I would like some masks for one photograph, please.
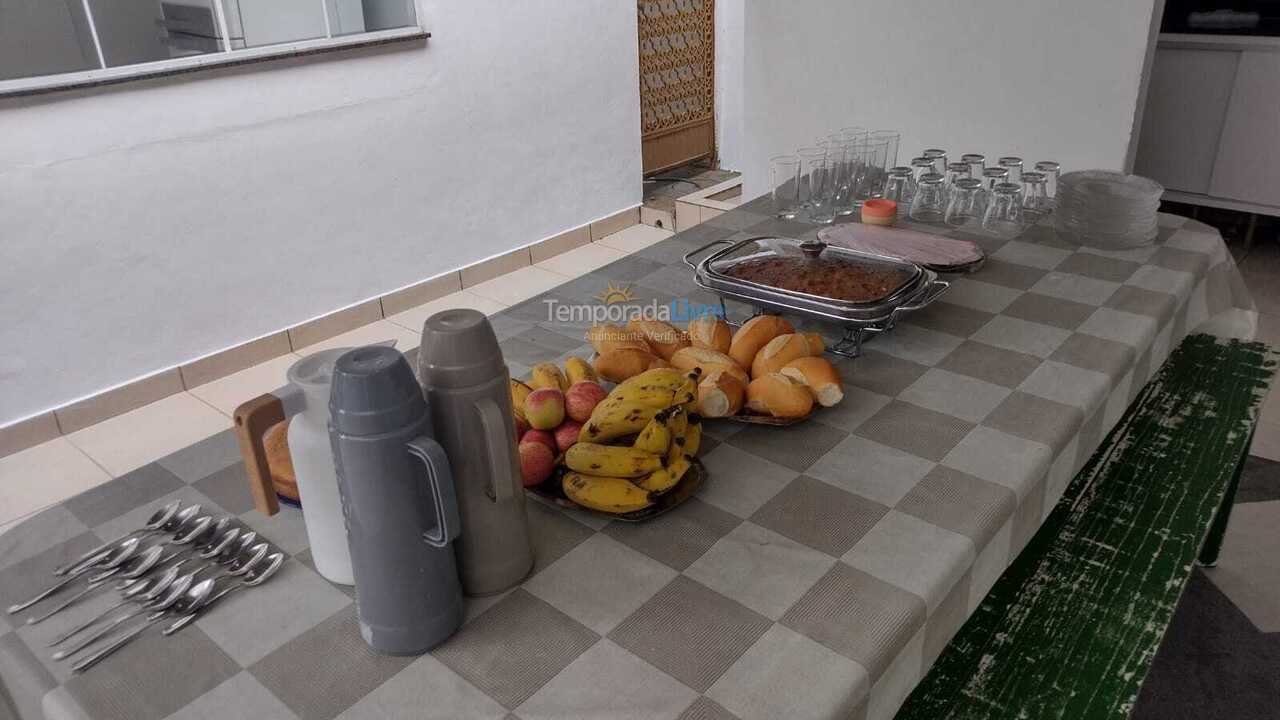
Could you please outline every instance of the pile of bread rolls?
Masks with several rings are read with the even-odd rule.
[[[707,314],[689,323],[684,332],[665,322],[650,320],[631,320],[625,328],[615,325],[597,325],[588,330],[588,339],[598,354],[592,363],[599,376],[617,384],[654,367],[673,367],[683,370],[701,369],[701,375],[697,412],[705,418],[729,417],[744,412],[789,419],[806,417],[816,405],[830,407],[843,399],[842,383],[836,368],[823,356],[824,344],[818,333],[797,333],[789,322],[777,316],[760,315],[743,324],[736,332],[722,319]]]

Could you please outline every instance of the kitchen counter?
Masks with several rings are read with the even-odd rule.
[[[1163,216],[1157,245],[1121,253],[1075,249],[1040,226],[1013,242],[976,238],[991,257],[978,273],[957,278],[942,299],[867,343],[863,357],[838,361],[847,389],[843,403],[787,429],[708,421],[702,457],[711,476],[694,501],[640,526],[529,502],[537,565],[522,586],[500,596],[468,600],[467,621],[456,637],[417,659],[375,656],[359,638],[350,588],[334,587],[313,571],[299,512],[288,508],[268,519],[253,510],[234,440],[228,431],[54,507],[0,537],[0,603],[7,605],[48,584],[50,569],[131,526],[167,500],[179,499],[237,516],[291,555],[278,577],[257,590],[235,595],[173,639],[150,634],[81,676],[50,660],[46,640],[111,602],[104,595],[39,626],[21,626],[21,616],[0,616],[0,679],[20,717],[81,718],[247,717],[320,718],[461,717],[580,718],[889,718],[1040,524],[1064,488],[1165,357],[1191,329],[1220,312],[1254,307],[1217,231],[1180,217]],[[582,334],[590,319],[552,320],[556,305],[590,303],[609,288],[628,287],[633,303],[719,303],[695,287],[681,256],[710,241],[764,235],[811,238],[818,227],[771,218],[761,198],[503,312],[492,318],[515,376],[540,361],[590,353]],[[838,337],[828,328],[801,320],[796,324]],[[739,321],[750,309],[729,302]]]

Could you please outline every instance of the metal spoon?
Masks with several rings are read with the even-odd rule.
[[[24,610],[54,594],[92,568],[99,565],[105,569],[109,569],[119,566],[132,557],[138,550],[140,541],[136,538],[129,538],[122,542],[118,548],[113,551],[96,564],[87,566],[82,570],[70,574],[62,580],[26,601],[12,605],[6,609],[11,614]]]
[[[130,586],[122,592],[124,599],[55,639],[48,646],[53,647],[75,635],[96,625],[116,610],[135,600],[132,596],[142,591],[134,586]],[[156,578],[148,591],[136,600],[144,606],[153,601],[171,585],[178,581],[178,576],[181,566],[192,558],[186,558],[165,569],[163,574]],[[215,562],[223,564],[234,563],[240,552],[228,553],[225,549]],[[119,619],[101,632],[97,633],[85,643],[72,650],[71,652],[100,637],[124,620]],[[241,544],[256,538],[256,533],[251,532],[241,538]],[[184,576],[187,584],[191,583],[200,569]],[[266,551],[267,545],[262,542],[260,551],[255,557],[261,557]],[[138,583],[147,583],[144,579]],[[126,619],[137,613],[131,613]],[[188,552],[184,549],[178,552]],[[179,553],[174,553],[168,559]]]
[[[178,515],[181,507],[180,501],[174,500],[152,514],[143,527],[124,534],[85,553],[74,561],[66,564],[55,569],[52,573],[56,576],[66,575],[82,563],[88,562],[93,557],[109,550],[115,545],[127,539],[137,533],[161,529]],[[200,506],[196,505],[187,510],[194,509],[197,513]]]
[[[193,607],[189,613],[176,621],[162,631],[163,635],[168,636],[176,632],[195,620],[197,616],[220,599],[233,592],[245,587],[254,587],[261,584],[271,577],[277,571],[284,561],[284,553],[277,552],[267,556],[266,561],[259,564],[252,565],[246,575],[239,582],[232,584],[211,596],[204,602]],[[208,580],[203,582],[212,582]]]
[[[43,621],[72,605],[95,590],[99,588],[110,578],[118,574],[123,578],[130,579],[136,579],[147,573],[157,565],[163,552],[163,547],[157,545],[149,547],[123,564],[89,577],[87,586],[82,590],[42,615],[30,617],[26,620],[26,624],[32,625]]]
[[[148,628],[163,618],[171,611],[177,614],[189,612],[193,608],[205,603],[213,590],[214,582],[210,579],[201,582],[187,589],[178,597],[172,601],[157,608],[157,611],[149,615],[145,623],[123,635],[105,647],[72,666],[74,672],[83,672],[145,632]]]
[[[117,627],[146,610],[163,610],[173,605],[191,586],[193,579],[192,574],[186,574],[176,579],[168,589],[165,595],[143,603],[142,607],[114,618],[101,629],[69,648],[55,652],[51,657],[55,660],[62,660],[76,653],[109,634]]]
[[[198,541],[215,521],[210,516],[202,516],[180,531],[174,534],[173,538],[165,542],[165,544],[180,545],[192,544]]]
[[[148,595],[155,596],[164,591],[177,578],[178,570],[176,566],[160,576],[152,578],[144,578],[130,585],[121,591],[122,600],[89,619],[62,634],[48,643],[48,647],[54,647],[75,635],[93,626],[116,610],[134,601],[134,596],[143,595],[138,600],[146,601]]]

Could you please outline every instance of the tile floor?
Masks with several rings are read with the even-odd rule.
[[[1274,559],[1274,527],[1280,520],[1280,389],[1275,389],[1264,405],[1247,470],[1219,567],[1197,571],[1146,686],[1134,717],[1168,718],[1221,716],[1222,707],[1234,707],[1236,717],[1264,717],[1252,714],[1255,707],[1271,709],[1280,690],[1275,669],[1280,666],[1280,582]],[[240,402],[283,385],[286,368],[300,356],[290,354],[164,399],[102,423],[0,459],[0,534],[31,514],[230,427],[232,411]],[[394,339],[402,350],[416,347],[423,321],[433,313],[452,307],[473,307],[490,314],[670,237],[671,232],[638,224],[535,265],[408,310],[304,349],[313,350]],[[1280,241],[1262,240],[1247,254],[1232,247],[1260,310],[1257,338],[1280,348]]]
[[[40,510],[230,427],[232,413],[240,403],[284,385],[286,369],[301,355],[290,353],[159,401],[85,429],[0,459],[0,534]],[[436,312],[455,307],[472,307],[489,315],[669,237],[671,232],[644,225],[635,225],[537,264],[391,316],[302,349],[302,354],[329,348],[392,340],[404,351],[418,346],[423,321]]]

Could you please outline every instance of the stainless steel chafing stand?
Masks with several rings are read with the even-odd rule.
[[[826,351],[845,357],[858,357],[863,343],[869,337],[892,329],[901,314],[924,308],[939,297],[950,285],[931,270],[897,259],[830,246],[820,241],[798,241],[766,236],[760,236],[737,241],[719,240],[704,245],[684,255],[684,262],[694,270],[696,285],[719,296],[724,319],[733,326],[742,324],[730,319],[724,301],[728,298],[751,305],[755,311],[752,316],[770,312],[781,314],[793,313],[843,327],[843,338]],[[787,290],[731,277],[716,271],[712,264],[748,245],[771,241],[794,245],[808,257],[816,259],[829,248],[850,258],[907,271],[910,277],[904,284],[883,298],[870,302],[850,302]],[[698,261],[693,258],[718,244],[728,246]]]

